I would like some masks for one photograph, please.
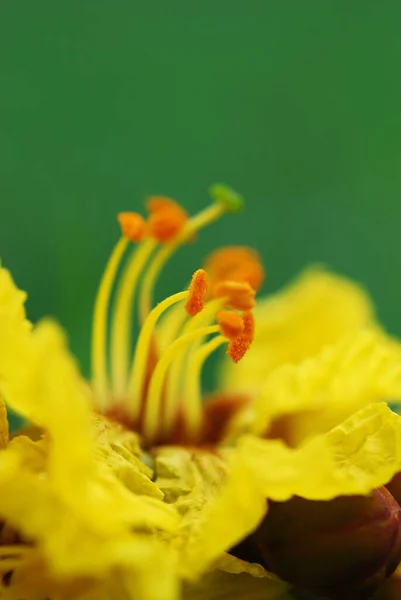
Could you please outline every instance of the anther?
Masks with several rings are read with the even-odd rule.
[[[239,362],[243,357],[250,347],[252,343],[254,335],[254,327],[255,327],[253,315],[251,311],[246,311],[242,317],[244,328],[243,333],[239,336],[230,342],[228,346],[227,353],[230,357],[235,363]]]
[[[254,337],[255,325],[255,321],[253,313],[249,310],[248,310],[243,313],[242,318],[244,326],[243,336],[244,335],[248,340],[252,341]]]
[[[250,248],[242,246],[231,246],[224,247],[210,254],[205,263],[205,268],[209,277],[212,294],[215,286],[220,282],[227,280],[249,283],[256,292],[259,289],[264,279],[264,272],[259,255],[256,251]]]
[[[189,316],[192,317],[199,313],[203,308],[206,300],[208,284],[207,281],[207,274],[203,269],[199,269],[193,274],[189,289],[189,294],[186,302],[185,309]]]
[[[129,239],[135,243],[141,241],[145,233],[146,224],[144,218],[140,214],[133,212],[123,212],[118,214],[118,219],[122,232],[123,236]]]
[[[255,305],[255,291],[248,282],[227,281],[219,282],[215,287],[213,291],[213,296],[222,297],[226,297],[226,305],[237,310],[244,311],[251,310]]]
[[[243,333],[244,329],[244,324],[243,320],[240,315],[234,312],[226,310],[221,310],[217,312],[216,319],[220,327],[222,335],[227,338],[231,340],[235,339]]]
[[[149,216],[147,225],[148,233],[159,242],[170,242],[182,231],[188,219],[188,213],[177,203],[173,200],[167,197],[161,197],[155,196],[148,199],[147,206],[149,212]]]

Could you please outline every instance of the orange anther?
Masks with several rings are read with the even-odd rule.
[[[255,321],[253,313],[249,310],[248,310],[243,313],[242,318],[244,328],[243,332],[243,336],[250,340],[252,342],[254,335],[255,325]]]
[[[145,231],[146,224],[144,218],[140,214],[133,212],[123,212],[118,214],[118,219],[122,232],[122,234],[133,242],[139,242],[143,238]]]
[[[148,199],[147,206],[149,213],[148,224],[148,231],[151,236],[161,242],[168,242],[175,238],[184,226],[188,218],[187,212],[173,200],[167,197],[160,197],[156,196]]]
[[[243,333],[244,329],[244,324],[243,320],[240,315],[234,312],[226,310],[219,310],[216,316],[217,323],[219,324],[222,334],[226,337],[232,340],[236,338]]]
[[[254,334],[254,319],[253,315],[251,311],[247,311],[243,313],[242,319],[244,328],[243,333],[229,343],[227,353],[230,357],[235,363],[239,362],[243,357],[251,345],[253,340]]]
[[[212,253],[206,261],[205,268],[209,276],[211,289],[213,294],[215,286],[220,282],[227,280],[249,283],[253,289],[258,290],[264,278],[264,272],[259,255],[252,248],[237,246],[222,248]]]
[[[191,282],[189,288],[189,295],[186,302],[185,308],[187,313],[192,317],[194,316],[202,310],[206,300],[208,284],[207,279],[207,274],[203,269],[199,269],[193,274]]]
[[[255,290],[246,282],[228,281],[219,282],[215,287],[213,292],[213,296],[220,297],[227,297],[226,304],[232,308],[243,311],[252,309],[255,305]]]
[[[227,353],[233,361],[234,363],[238,363],[243,357],[249,348],[251,344],[249,340],[242,336],[241,336],[231,341],[228,346]]]

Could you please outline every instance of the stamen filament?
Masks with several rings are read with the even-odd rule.
[[[224,212],[224,208],[218,204],[213,204],[189,219],[178,236],[171,242],[164,245],[155,256],[146,274],[143,279],[139,301],[139,309],[140,321],[143,322],[150,311],[152,304],[153,289],[156,281],[162,269],[166,263],[182,243],[186,241],[197,231],[219,218]]]
[[[225,211],[224,207],[219,204],[215,203],[210,205],[196,215],[189,219],[181,234],[182,242],[190,235],[208,225],[219,218]]]
[[[206,359],[219,347],[229,341],[225,336],[218,335],[202,346],[194,353],[192,354],[191,359],[188,363],[188,367],[186,371],[183,393],[185,400],[183,404],[183,411],[188,434],[192,437],[196,439],[198,433],[201,425],[202,414],[201,372]]]
[[[16,557],[20,555],[26,556],[27,554],[32,553],[32,547],[25,546],[21,544],[14,544],[8,545],[0,546],[0,557],[4,556],[9,557]]]
[[[183,327],[185,323],[185,327],[181,334],[182,335],[192,329],[208,323],[214,319],[214,314],[224,306],[224,299],[218,298],[206,302],[201,312],[196,315],[186,322],[187,315],[180,306],[174,307],[166,316],[163,320],[157,334],[159,346],[162,351],[166,347],[179,335],[179,330]]]
[[[181,383],[186,364],[190,361],[193,353],[199,346],[202,342],[202,338],[197,338],[192,344],[190,349],[183,348],[176,357],[170,369],[166,393],[169,398],[168,402],[172,403],[174,398],[178,397],[180,394]],[[219,298],[206,302],[203,310],[188,321],[186,323],[181,333],[181,337],[198,328],[207,326],[214,322],[216,313],[224,304],[224,299]],[[178,337],[178,329],[171,332],[171,337],[166,341],[162,347],[164,349]],[[166,319],[170,319],[170,315],[167,315]],[[185,315],[184,311],[181,310],[181,314]]]
[[[131,400],[129,408],[131,417],[135,420],[139,417],[142,396],[146,372],[146,368],[153,332],[158,319],[165,310],[174,304],[181,301],[186,300],[189,294],[188,290],[173,295],[158,304],[147,316],[142,326],[137,342],[133,361],[129,379],[128,389]]]
[[[162,395],[165,376],[172,360],[174,359],[177,353],[182,348],[194,340],[220,331],[218,324],[213,326],[205,327],[192,331],[175,340],[165,351],[161,358],[160,358],[152,375],[147,396],[144,423],[144,431],[145,435],[149,440],[153,440],[158,431],[159,418],[162,413]],[[177,396],[174,398],[168,396],[164,408],[164,419],[163,430],[169,433],[174,425],[174,419],[180,398]]]
[[[188,314],[184,311],[180,305],[176,305],[167,313],[158,327],[157,332],[158,345],[161,352],[179,335],[179,331],[182,329],[188,318]],[[206,302],[205,307],[208,306]],[[194,318],[198,316],[197,314]]]
[[[8,558],[4,559],[0,559],[0,573],[5,573],[5,572],[14,570],[22,564],[23,560],[20,558]]]
[[[113,391],[118,397],[125,394],[127,390],[131,342],[133,306],[134,296],[140,276],[152,252],[156,246],[156,242],[151,239],[147,239],[139,245],[131,256],[118,287],[112,321],[111,342],[111,372]]]
[[[143,278],[139,298],[139,317],[140,323],[144,323],[147,316],[150,312],[150,308],[152,305],[152,301],[154,286],[162,269],[171,256],[180,245],[175,241],[171,243],[163,245],[154,257],[146,273]]]
[[[108,309],[111,291],[120,262],[129,242],[128,238],[122,236],[117,243],[108,261],[100,283],[96,299],[93,317],[92,346],[92,352],[91,356],[92,362],[93,384],[97,397],[97,401],[102,409],[105,409],[106,398],[109,385],[108,383],[107,360],[106,346],[107,338],[107,321]]]

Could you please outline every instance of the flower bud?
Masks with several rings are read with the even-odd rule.
[[[392,479],[385,487],[391,494],[394,498],[400,505],[401,507],[401,473],[397,473]]]
[[[401,507],[386,488],[379,488],[367,496],[339,497],[329,501],[310,501],[297,496],[284,503],[270,502],[268,513],[258,530],[247,539],[243,548],[248,548],[254,561],[256,547],[259,561],[269,570],[297,588],[328,598],[365,598],[393,573],[401,559]]]

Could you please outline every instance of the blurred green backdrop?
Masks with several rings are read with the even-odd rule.
[[[366,284],[378,304],[380,317],[390,330],[401,335],[401,257],[399,247],[401,220],[401,35],[401,2],[397,0],[201,0],[3,0],[0,10],[1,112],[0,161],[0,255],[22,288],[29,290],[29,315],[33,319],[53,313],[68,330],[72,346],[87,371],[91,313],[94,295],[104,263],[119,232],[115,220],[116,211],[140,208],[144,197],[152,193],[172,195],[194,212],[207,202],[206,190],[211,182],[223,180],[238,189],[247,198],[247,211],[240,216],[228,217],[201,234],[198,244],[180,253],[173,261],[159,287],[159,295],[180,288],[206,252],[220,244],[238,243],[253,244],[262,252],[269,274],[266,289],[275,290],[310,261],[324,262]]]

